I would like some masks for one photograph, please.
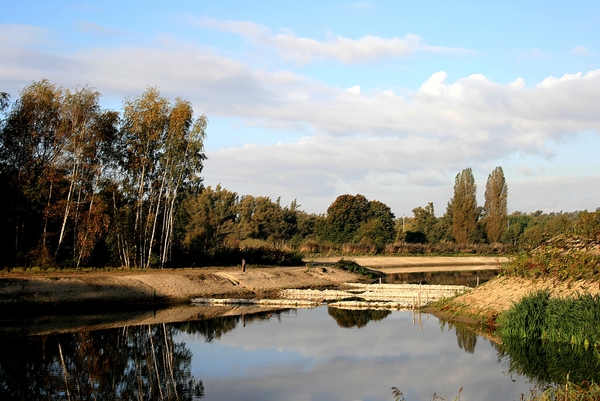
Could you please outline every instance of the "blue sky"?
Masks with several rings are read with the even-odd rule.
[[[157,86],[169,98],[181,97],[192,102],[197,113],[209,117],[206,145],[208,158],[203,173],[206,185],[221,185],[238,193],[279,197],[284,205],[296,198],[307,212],[322,213],[340,193],[360,193],[388,204],[397,216],[410,215],[412,208],[434,202],[437,215],[442,214],[451,195],[455,175],[467,166],[474,170],[481,205],[487,176],[498,164],[504,168],[509,188],[509,211],[549,211],[594,209],[600,205],[600,133],[600,59],[600,2],[505,1],[453,2],[439,1],[294,2],[284,1],[143,1],[4,1],[0,15],[0,89],[16,98],[23,87],[43,77],[66,88],[86,84],[100,90],[104,107],[120,109],[123,98],[139,96],[148,86]]]

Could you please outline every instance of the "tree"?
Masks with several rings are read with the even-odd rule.
[[[485,229],[489,241],[494,243],[499,242],[507,226],[507,200],[508,190],[504,175],[502,168],[498,165],[489,176],[486,184],[484,208],[485,222]]]
[[[369,208],[367,218],[360,226],[355,235],[355,242],[361,242],[373,244],[380,249],[384,248],[386,244],[393,242],[395,238],[395,217],[388,206],[381,202],[376,200],[369,201]]]
[[[297,216],[298,212],[298,206],[295,200],[288,206],[282,207],[279,198],[274,202],[268,197],[245,195],[241,199],[237,207],[238,213],[238,237],[240,240],[251,239],[256,239],[274,242],[282,242],[290,240],[298,230]]]
[[[171,254],[174,222],[180,199],[179,194],[183,189],[200,186],[201,181],[199,174],[202,170],[204,158],[203,143],[208,119],[204,116],[194,119],[191,103],[177,98],[173,104],[167,99],[162,97],[156,88],[148,88],[142,96],[133,100],[127,100],[124,104],[122,135],[124,151],[124,161],[121,167],[122,186],[126,197],[126,206],[132,214],[133,225],[128,231],[120,234],[119,244],[122,263],[127,266],[133,265],[148,268],[152,263],[163,267],[169,261]]]
[[[60,168],[64,175],[66,189],[62,198],[58,200],[62,217],[56,248],[54,254],[56,260],[69,232],[72,243],[70,253],[77,266],[88,258],[100,237],[108,227],[109,217],[105,212],[104,205],[99,204],[96,199],[103,171],[114,163],[113,144],[116,138],[118,118],[117,112],[101,110],[99,103],[100,93],[88,87],[72,90],[66,89],[61,111],[60,131],[64,141],[60,156]]]
[[[454,196],[452,201],[453,207],[453,227],[452,232],[455,239],[458,243],[467,243],[471,233],[475,228],[478,218],[476,196],[476,187],[471,168],[466,168],[455,177]]]
[[[10,96],[8,93],[4,92],[0,92],[0,112],[1,112],[8,108],[8,107],[10,103]]]
[[[334,202],[329,206],[325,220],[318,227],[320,238],[337,244],[362,242],[372,244],[380,248],[393,241],[395,236],[395,230],[394,215],[389,207],[380,201],[370,201],[362,195],[347,195],[339,195]]]
[[[61,189],[60,155],[63,148],[64,140],[61,130],[61,110],[64,97],[64,91],[45,80],[33,83],[21,91],[19,99],[12,105],[3,124],[0,140],[0,157],[2,180],[6,185],[3,196],[7,197],[3,211],[6,215],[4,234],[8,243],[12,244],[10,253],[16,257],[15,263],[25,264],[29,262],[42,263],[40,259],[49,260],[50,236],[54,230],[50,229],[56,216],[55,200]],[[29,255],[23,258],[18,255]]]
[[[327,208],[327,216],[322,228],[321,236],[325,239],[338,244],[353,242],[356,232],[362,224],[368,220],[369,212],[369,202],[367,198],[362,195],[358,194],[354,196],[346,194],[338,196],[334,202]]]
[[[438,220],[435,216],[433,203],[429,202],[425,207],[417,207],[412,210],[414,216],[410,226],[410,230],[406,235],[406,242],[427,242],[431,243],[435,242],[435,227]]]
[[[182,211],[185,216],[182,244],[188,252],[193,251],[199,251],[205,253],[215,248],[222,247],[234,233],[237,215],[238,194],[222,188],[219,183],[214,190],[209,186],[202,191],[198,196],[189,196],[182,205]]]

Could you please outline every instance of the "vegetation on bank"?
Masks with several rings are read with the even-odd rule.
[[[569,343],[588,347],[600,348],[600,296],[596,295],[584,294],[576,297],[562,298],[550,298],[550,291],[539,291],[523,298],[500,316],[498,333],[502,339],[515,338]]]
[[[335,263],[335,267],[345,271],[362,275],[372,279],[376,278],[377,276],[381,276],[385,275],[374,271],[359,265],[359,264],[354,261],[346,260],[342,259]]]
[[[554,297],[549,290],[535,292],[513,304],[509,310],[501,313],[491,310],[473,311],[464,305],[445,300],[435,305],[439,310],[475,318],[482,328],[497,328],[495,333],[501,340],[500,351],[509,356],[510,371],[525,375],[536,382],[547,383],[545,387],[530,396],[531,401],[562,400],[600,400],[600,299],[599,295],[575,294],[567,298]],[[600,209],[594,212],[581,212],[575,219],[560,218],[542,227],[533,228],[530,232],[531,237],[535,233],[536,241],[530,241],[526,251],[520,253],[503,266],[501,274],[546,282],[554,280],[567,283],[585,279],[589,282],[600,282]]]
[[[500,316],[498,333],[503,343],[498,347],[509,357],[510,371],[527,376],[532,380],[548,384],[547,388],[532,396],[530,400],[597,400],[600,395],[600,321],[600,297],[587,294],[564,299],[550,297],[549,291],[540,291],[524,298]]]

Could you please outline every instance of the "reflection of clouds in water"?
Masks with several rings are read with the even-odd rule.
[[[355,357],[365,355],[378,355],[433,354],[446,345],[440,340],[438,320],[432,317],[426,319],[426,315],[422,315],[423,331],[419,331],[418,323],[413,325],[411,313],[393,313],[379,322],[372,322],[360,329],[341,328],[332,317],[328,315],[326,307],[307,310],[298,310],[298,317],[282,314],[280,323],[273,321],[265,321],[255,325],[248,325],[244,328],[229,333],[221,339],[220,344],[231,346],[242,346],[248,349],[276,348],[282,350],[293,349],[304,355],[320,359],[331,354]],[[425,341],[429,346],[424,348],[417,346]],[[417,315],[414,322],[417,323]]]
[[[281,320],[264,321],[241,327],[227,334],[214,344],[198,344],[185,339],[193,353],[193,375],[204,380],[207,400],[283,400],[391,400],[390,386],[398,386],[409,401],[430,400],[434,391],[450,400],[460,387],[466,388],[461,396],[462,401],[492,399],[518,399],[519,393],[528,391],[529,386],[521,380],[514,383],[502,372],[507,366],[497,363],[497,353],[488,341],[479,339],[473,355],[459,348],[454,330],[441,330],[437,318],[422,316],[422,332],[417,324],[413,325],[411,312],[394,312],[381,321],[371,323],[360,329],[340,328],[334,320],[328,316],[326,307],[309,310],[299,310],[297,315],[281,315]],[[212,357],[205,350],[213,346]]]

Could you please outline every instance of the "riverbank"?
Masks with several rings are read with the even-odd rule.
[[[454,298],[440,302],[422,309],[426,312],[431,313],[445,320],[492,328],[496,323],[496,318],[503,312],[509,309],[513,303],[517,302],[529,294],[542,290],[548,290],[552,297],[564,298],[586,293],[593,295],[600,294],[600,282],[582,280],[534,279],[516,277],[502,276],[493,279],[469,291]]]
[[[332,265],[341,257],[307,260],[307,265],[300,267],[276,267],[248,268],[244,273],[240,267],[220,268],[156,269],[143,270],[77,271],[55,271],[51,272],[37,271],[5,271],[0,273],[0,306],[3,310],[30,307],[55,307],[68,306],[89,308],[128,305],[168,305],[188,303],[193,298],[275,298],[281,289],[313,289],[340,288],[345,283],[364,282],[366,277],[336,268]],[[497,257],[427,257],[348,257],[363,266],[386,273],[396,272],[443,271],[459,268],[463,270],[484,266],[488,269],[500,266]]]
[[[267,298],[275,296],[280,289],[289,288],[332,288],[341,286],[346,282],[359,282],[365,279],[361,276],[331,267],[297,267],[249,268],[244,272],[239,268],[216,268],[145,270],[83,271],[73,272],[3,272],[0,276],[0,308],[5,311],[33,307],[65,307],[96,308],[116,306],[189,304],[190,299],[198,297],[211,298]]]

